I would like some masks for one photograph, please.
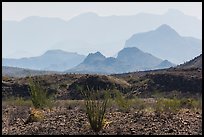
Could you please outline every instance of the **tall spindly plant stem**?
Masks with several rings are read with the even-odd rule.
[[[108,90],[103,91],[103,95],[101,89],[99,93],[99,90],[91,90],[87,87],[88,90],[85,91],[81,90],[81,94],[85,97],[85,101],[86,111],[90,125],[93,131],[94,131],[97,135],[102,128],[103,128],[104,124],[104,120],[107,107],[107,106],[109,99],[109,94]],[[102,95],[104,96],[101,96]]]

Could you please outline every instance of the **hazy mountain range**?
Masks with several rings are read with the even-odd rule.
[[[116,58],[112,57],[106,57],[99,52],[94,53],[90,53],[87,57],[80,55],[76,53],[67,52],[60,50],[50,50],[43,54],[43,55],[36,57],[25,58],[19,59],[2,59],[2,65],[5,66],[24,68],[36,70],[59,71],[63,72],[64,71],[68,72],[89,73],[108,73],[106,74],[115,73],[121,73],[133,71],[152,69],[164,68],[174,66],[174,64],[170,62],[166,63],[167,64],[162,63],[162,59],[160,59],[148,53],[144,53],[144,52],[135,47],[131,47],[129,48],[125,48],[122,50],[118,52],[118,56]]]
[[[15,59],[11,59],[3,58],[2,61],[3,66],[10,66],[24,68],[40,70],[46,70],[59,71],[63,71],[71,68],[77,65],[83,61],[85,57],[84,55],[76,54],[78,53],[67,52],[60,50],[49,50],[42,55],[40,56],[27,58]]]
[[[154,30],[147,32],[135,34],[126,41],[125,46],[127,48],[124,48],[118,52],[116,57],[106,57],[99,52],[94,53],[90,53],[87,57],[83,55],[77,53],[67,52],[60,50],[50,50],[44,53],[43,55],[35,57],[16,59],[2,59],[3,66],[9,66],[25,68],[41,70],[64,71],[68,72],[89,73],[108,73],[106,74],[115,73],[123,73],[127,72],[147,70],[168,68],[174,66],[175,66],[176,59],[181,61],[184,60],[190,60],[196,56],[200,55],[202,52],[202,44],[201,40],[195,38],[189,37],[183,37],[179,35],[176,31],[169,26],[164,24]]]
[[[144,53],[144,52],[135,47],[132,47],[128,48],[124,48],[123,50],[119,51],[118,55],[116,58],[110,57],[107,58],[99,52],[89,54],[82,63],[75,67],[71,69],[66,71],[67,72],[87,73],[99,73],[103,74],[120,73],[130,72],[137,71],[155,69],[161,68],[165,68],[175,66],[174,64],[169,62],[169,64],[164,64],[162,60],[148,53]]]
[[[179,11],[175,10],[170,10],[164,14],[160,15],[153,14],[141,13],[135,15],[125,16],[99,16],[94,13],[87,13],[81,14],[67,21],[57,18],[52,18],[31,16],[20,21],[2,21],[2,31],[3,57],[15,58],[15,57],[38,56],[48,50],[53,49],[60,49],[65,51],[69,51],[76,52],[80,54],[87,55],[94,52],[99,51],[107,56],[112,56],[118,52],[119,50],[123,49],[125,41],[130,38],[133,34],[147,31],[152,30],[158,27],[163,24],[167,24],[177,31],[180,35],[185,36],[191,36],[201,39],[202,35],[202,21],[192,16],[186,15]]]
[[[46,71],[39,71],[27,69],[12,67],[10,67],[2,66],[2,75],[4,76],[19,77],[23,77],[33,75],[40,75],[51,74],[55,73],[60,74],[60,72]],[[198,68],[202,69],[202,54],[189,61],[184,63],[185,64],[182,64],[175,67],[177,68],[185,69],[194,68]],[[162,65],[164,67],[169,65],[173,65],[171,63],[166,60],[162,61],[157,67],[157,68]],[[102,57],[101,59],[103,58],[100,53],[98,52],[96,53],[95,54],[95,55],[94,54],[90,54],[90,56],[101,56]],[[115,60],[117,59],[111,58],[110,59],[111,60]],[[109,59],[105,59],[108,60],[109,60]]]
[[[173,29],[169,26],[165,24],[160,26],[156,29],[151,31],[140,33],[134,34],[131,38],[126,41],[125,46],[126,47],[136,47],[144,51],[152,54],[160,58],[165,59],[166,59],[177,64],[179,64],[192,59],[196,56],[200,55],[202,52],[202,41],[198,39],[191,37],[184,37],[180,35]]]

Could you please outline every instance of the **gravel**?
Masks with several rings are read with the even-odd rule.
[[[99,132],[100,135],[202,135],[202,112],[195,112],[188,110],[182,111],[175,113],[153,113],[155,112],[148,113],[135,110],[128,112],[120,112],[116,110],[107,111],[105,119],[110,123]],[[86,114],[84,110],[77,107],[70,109],[62,107],[53,108],[51,112],[45,110],[45,118],[43,121],[24,124],[24,121],[28,118],[29,114],[29,107],[17,106],[3,106],[2,109],[2,134],[5,135],[9,134],[12,135],[75,135],[94,135],[95,133],[91,130]]]

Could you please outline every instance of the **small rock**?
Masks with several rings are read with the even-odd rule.
[[[186,110],[186,113],[190,113],[189,109],[187,112]]]
[[[169,133],[171,133],[175,131],[173,129],[169,129],[168,132]]]
[[[199,116],[197,116],[195,117],[201,119],[201,118],[200,114]]]
[[[135,134],[136,133],[135,129],[131,128],[130,127],[131,134]]]
[[[196,114],[200,114],[197,110]]]
[[[61,126],[64,126],[66,124],[64,123],[60,123]]]

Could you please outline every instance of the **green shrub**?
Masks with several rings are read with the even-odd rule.
[[[86,111],[90,125],[93,131],[97,134],[104,126],[105,115],[107,107],[107,106],[109,99],[109,91],[103,91],[103,98],[100,98],[101,92],[100,94],[98,90],[90,90],[82,91],[81,89],[81,93],[85,98],[85,103]]]
[[[15,104],[19,106],[32,106],[32,104],[31,100],[26,100],[21,97],[17,97],[16,101],[15,99]]]
[[[180,100],[175,98],[173,99],[160,98],[156,100],[158,101],[157,102],[155,106],[155,110],[158,112],[174,112],[178,111],[181,107],[181,103]]]
[[[125,97],[121,94],[123,93],[121,93],[117,90],[115,90],[114,94],[115,92],[115,101],[118,106],[120,110],[120,111],[124,112],[128,112],[132,104],[132,101],[129,99],[125,99]]]
[[[136,97],[134,97],[134,100],[133,98],[131,103],[134,108],[140,111],[144,109],[149,107],[148,104],[149,103],[144,102],[144,100],[140,98]]]
[[[33,105],[35,108],[39,108],[41,109],[45,107],[51,107],[53,103],[53,97],[52,95],[48,95],[46,90],[41,87],[39,81],[33,81],[30,77],[29,82],[30,90],[31,98]]]
[[[158,98],[157,101],[154,106],[155,111],[160,112],[174,112],[178,111],[178,110],[183,108],[195,110],[200,109],[202,109],[202,99],[198,99],[190,98],[182,97],[184,98],[172,98],[174,99],[166,98]]]
[[[202,99],[194,99],[193,98],[192,103],[193,108],[198,109],[202,109]]]
[[[182,98],[181,101],[181,105],[183,108],[194,109],[198,109],[202,108],[202,98],[200,101],[200,99],[186,98]]]
[[[10,97],[9,97],[3,100],[2,101],[3,104],[11,105],[16,106],[14,105],[21,106],[32,106],[32,101],[27,99],[25,99],[21,97],[16,97],[12,96]]]

